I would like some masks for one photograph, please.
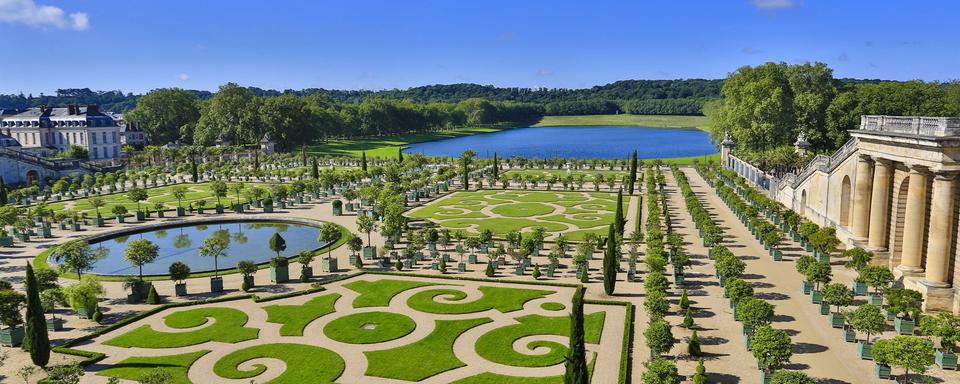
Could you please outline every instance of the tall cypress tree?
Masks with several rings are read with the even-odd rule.
[[[319,178],[319,173],[318,162],[316,157],[312,157],[312,164],[311,175],[314,180],[320,179]]]
[[[589,384],[589,374],[586,360],[584,328],[583,297],[583,290],[581,289],[574,294],[572,301],[572,311],[570,315],[570,340],[567,354],[564,358],[565,362],[564,384]]]
[[[618,253],[615,229],[612,223],[609,228],[606,246],[604,251],[603,266],[603,282],[604,290],[607,295],[611,295],[614,293],[617,275],[617,267],[619,255]]]
[[[6,205],[8,201],[8,194],[7,187],[4,182],[2,177],[0,177],[0,206]]]
[[[402,163],[403,161],[402,147],[398,148],[398,162]]]
[[[367,172],[368,167],[367,166],[367,159],[364,151],[361,155],[361,168],[363,172]]]
[[[301,148],[301,162],[303,167],[305,167],[308,165],[307,160],[307,158],[305,150],[305,145],[302,145]]]
[[[192,182],[195,183],[199,182],[199,177],[198,168],[197,164],[196,159],[192,159],[191,164],[191,170]]]
[[[634,150],[631,156],[630,168],[630,172],[628,182],[628,194],[633,195],[635,188],[635,182],[637,177],[638,165],[637,152],[638,151]]]
[[[623,207],[623,199],[622,188],[618,191],[615,214],[615,219],[614,223],[616,226],[617,233],[621,236],[623,235],[625,229],[625,225],[626,221],[624,216]]]
[[[495,152],[493,156],[493,168],[492,173],[494,181],[499,179],[499,161],[497,153]]]
[[[39,295],[39,286],[33,269],[28,261],[26,271],[25,286],[27,295],[26,304],[26,327],[27,341],[26,348],[29,350],[32,362],[37,366],[44,367],[48,364],[50,355],[50,344],[46,326],[46,321]]]
[[[463,189],[468,192],[469,189],[469,160],[467,156],[462,157],[462,179]]]

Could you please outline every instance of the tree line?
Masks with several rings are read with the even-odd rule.
[[[781,172],[790,171],[805,164],[807,159],[793,155],[793,144],[801,132],[806,132],[812,153],[831,154],[849,139],[848,130],[858,129],[861,115],[895,115],[960,116],[960,82],[890,81],[835,79],[831,68],[821,62],[792,65],[769,62],[755,67],[745,66],[732,73],[724,80],[721,99],[708,102],[704,107],[705,113],[712,118],[711,138],[718,143],[728,131],[736,141],[738,154],[768,171]]]
[[[371,97],[358,103],[339,103],[322,94],[299,96],[290,94],[275,96],[258,96],[250,89],[229,82],[209,99],[203,100],[193,92],[175,88],[154,90],[139,99],[136,107],[125,116],[127,120],[136,124],[148,134],[154,145],[177,141],[199,145],[211,145],[221,138],[234,144],[257,144],[267,133],[283,149],[287,150],[322,139],[334,137],[379,136],[419,132],[467,126],[479,126],[505,123],[530,124],[540,119],[544,110],[539,104],[479,99],[468,99],[455,103],[435,102],[427,103]]]

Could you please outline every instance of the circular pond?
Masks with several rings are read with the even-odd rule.
[[[96,263],[90,272],[103,275],[136,275],[139,271],[125,259],[124,255],[128,242],[137,239],[147,239],[159,246],[159,257],[152,263],[143,266],[144,275],[164,275],[169,273],[169,266],[176,261],[181,261],[190,266],[192,273],[214,270],[214,258],[199,256],[199,249],[205,240],[218,231],[224,231],[229,235],[230,245],[223,256],[218,258],[218,266],[221,271],[232,269],[242,260],[250,260],[256,263],[268,262],[270,258],[276,255],[269,247],[269,239],[277,232],[286,240],[286,250],[280,254],[287,257],[293,256],[304,250],[313,250],[321,247],[325,244],[318,240],[320,229],[311,225],[273,221],[253,222],[207,223],[171,227],[131,233],[91,242],[93,248],[103,248],[107,250],[107,256]]]

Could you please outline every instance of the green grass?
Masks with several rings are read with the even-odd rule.
[[[311,322],[322,316],[335,312],[334,304],[342,296],[335,294],[324,295],[316,297],[308,301],[301,305],[271,305],[263,308],[268,314],[267,322],[278,323],[283,324],[280,330],[280,336],[302,336],[304,328]]]
[[[437,320],[435,330],[418,342],[400,347],[386,350],[364,352],[368,362],[366,375],[370,376],[409,381],[420,381],[447,371],[465,366],[453,353],[453,345],[456,339],[463,333],[472,328],[493,320],[486,318],[459,320]]]
[[[212,209],[216,206],[217,200],[210,189],[211,183],[200,183],[196,184],[184,184],[147,188],[148,200],[140,203],[140,208],[144,210],[156,211],[154,204],[159,203],[164,205],[163,210],[172,211],[179,205],[173,194],[173,190],[180,187],[187,188],[186,197],[180,202],[186,210],[192,202],[195,207],[199,207],[198,200],[206,200],[205,209]],[[101,216],[108,220],[117,217],[110,211],[116,206],[121,205],[127,208],[129,216],[137,210],[137,203],[130,201],[127,197],[127,192],[118,192],[100,195],[106,205],[99,209]],[[47,206],[55,211],[65,210],[70,202],[74,204],[69,208],[78,213],[85,213],[90,217],[96,217],[96,209],[89,203],[92,196],[79,198],[72,200],[51,203]],[[235,193],[229,192],[227,197],[220,198],[225,207],[236,201]],[[270,184],[247,182],[243,184],[248,188],[256,186],[266,189]],[[241,201],[249,201],[247,197],[241,195]],[[228,188],[236,184],[236,182],[228,182]]]
[[[418,287],[434,285],[436,284],[425,282],[385,279],[371,281],[367,280],[359,280],[342,285],[360,294],[352,303],[354,308],[375,307],[382,307],[389,306],[389,302],[398,294],[404,291]]]
[[[545,310],[552,311],[560,311],[566,309],[566,307],[564,304],[555,302],[546,302],[542,304],[541,303],[541,308]]]
[[[554,126],[632,126],[662,128],[693,128],[707,130],[711,122],[709,118],[705,116],[659,115],[640,115],[620,114],[618,115],[592,115],[570,116],[544,116],[542,120],[533,126],[535,127]]]
[[[96,373],[98,376],[111,377],[133,381],[137,381],[150,370],[157,368],[161,369],[167,372],[172,376],[172,380],[167,384],[189,384],[193,383],[188,379],[188,371],[190,366],[197,360],[204,355],[211,351],[206,350],[176,355],[143,357],[139,356],[127,358],[111,366]]]
[[[690,165],[694,163],[694,161],[705,162],[718,162],[720,158],[720,153],[704,156],[696,156],[673,158],[667,158],[662,160],[665,164],[686,165]]]
[[[396,158],[399,148],[410,144],[477,134],[495,132],[502,128],[487,128],[475,127],[473,128],[464,128],[434,132],[410,134],[376,138],[366,138],[331,140],[319,145],[307,146],[307,152],[319,155],[344,156],[360,157],[362,152],[366,152],[367,157]]]
[[[468,295],[461,290],[449,289],[433,289],[420,292],[410,297],[407,304],[411,309],[423,312],[437,314],[463,314],[481,312],[493,309],[506,313],[522,309],[526,302],[553,294],[556,291],[510,288],[487,286],[479,286],[479,290],[482,294],[481,298],[468,302],[461,303],[457,302],[465,299]],[[434,301],[439,295],[442,302]]]
[[[455,381],[451,384],[564,384],[564,379],[563,375],[558,376],[540,377],[525,377],[511,376],[488,372],[485,372],[480,374]],[[588,371],[591,378],[596,361],[596,354],[592,353],[593,357],[588,365]],[[589,351],[587,355],[592,355]]]
[[[488,229],[501,236],[511,231],[529,231],[536,227],[542,227],[549,233],[564,233],[570,240],[581,240],[588,232],[601,235],[606,233],[606,226],[613,220],[616,207],[615,194],[607,192],[518,191],[514,190],[485,190],[483,191],[457,192],[443,199],[431,202],[423,207],[410,211],[407,215],[411,217],[430,220],[445,228],[454,229],[461,229],[474,234]],[[554,214],[557,210],[545,202],[566,207],[565,215]],[[507,217],[491,217],[481,210],[490,206],[492,212]]]
[[[212,341],[227,343],[235,343],[258,338],[259,329],[244,327],[248,320],[247,315],[242,311],[231,308],[217,307],[206,307],[175,312],[165,317],[164,321],[165,325],[172,328],[183,329],[198,327],[207,324],[213,317],[213,324],[193,331],[177,332],[172,333],[155,331],[150,325],[144,325],[122,335],[104,342],[104,344],[118,347],[163,348],[174,348],[194,345]]]
[[[416,328],[416,324],[412,319],[405,315],[387,312],[362,312],[345,316],[334,320],[325,326],[324,333],[329,339],[351,344],[369,344],[383,342],[400,338],[409,334]],[[373,329],[364,329],[365,324],[371,324],[377,326]]]
[[[213,365],[213,370],[216,375],[229,379],[244,379],[253,378],[260,375],[266,371],[266,366],[259,364],[255,364],[253,369],[247,370],[241,370],[237,367],[245,362],[255,359],[266,358],[281,360],[286,366],[282,374],[263,384],[293,384],[316,383],[333,383],[343,372],[345,368],[344,360],[337,354],[327,349],[316,346],[288,343],[258,345],[232,352],[219,360]]]
[[[539,315],[528,315],[516,319],[520,323],[495,329],[481,336],[475,343],[475,349],[480,356],[492,362],[507,365],[521,367],[545,367],[562,363],[567,350],[565,345],[551,341],[539,340],[528,343],[529,348],[548,348],[549,352],[543,354],[525,355],[512,348],[515,341],[526,336],[543,335],[553,335],[569,337],[570,333],[570,323],[569,316],[548,317]],[[599,343],[605,316],[605,312],[592,313],[584,317],[585,342],[595,344]]]
[[[558,182],[553,185],[554,189],[562,188],[561,181],[567,178],[568,175],[566,169],[511,169],[503,173],[512,183],[515,173],[524,178],[531,176],[535,177],[540,176],[544,177],[543,181],[538,184],[541,186],[545,185],[548,177],[552,175],[558,177]],[[626,171],[614,170],[601,170],[578,169],[571,170],[570,177],[572,175],[575,187],[578,175],[583,175],[585,182],[583,188],[592,187],[597,174],[603,175],[604,180],[612,175],[618,181],[628,174]],[[600,185],[601,189],[608,189],[604,181]]]

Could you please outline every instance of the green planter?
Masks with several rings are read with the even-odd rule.
[[[831,325],[831,327],[836,328],[842,328],[844,324],[844,317],[841,315],[834,313],[829,313],[828,318],[828,320]]]
[[[177,207],[176,210],[176,216],[179,217],[185,216],[186,213],[183,207]]]
[[[337,265],[337,259],[333,258],[325,258],[321,260],[321,270],[324,272],[335,272],[338,270]]]
[[[935,361],[938,366],[942,369],[946,369],[957,370],[958,364],[958,359],[957,355],[951,351],[944,351],[938,348],[935,355]]]
[[[145,220],[145,213],[142,211],[136,211],[135,213],[136,221],[141,222]]]
[[[116,216],[117,222],[121,224],[125,223],[125,217],[121,215],[117,215],[119,216]]]
[[[817,262],[821,262],[828,263],[830,262],[830,254],[821,252],[817,251],[819,252],[815,252],[815,255]]]
[[[466,272],[466,263],[461,262],[459,263],[458,264],[458,272],[462,272],[460,273]]]
[[[274,211],[272,203],[267,205],[264,205],[263,210],[264,213],[273,213]]]
[[[867,303],[870,304],[880,306],[883,304],[883,297],[875,294],[868,294],[867,297]]]
[[[248,275],[250,276],[244,276],[243,279],[243,283],[250,289],[254,288],[256,286],[255,283],[255,279],[253,275]]]
[[[216,276],[218,277],[211,277],[210,280],[210,288],[211,292],[222,292],[223,290],[223,281],[222,277]]]
[[[864,341],[859,341],[857,344],[857,352],[859,357],[864,360],[872,360],[872,344],[867,343]]]
[[[103,227],[105,226],[105,222],[103,218],[101,217],[95,217],[94,219],[93,217],[93,222],[96,227]]]
[[[8,328],[0,329],[0,345],[11,347],[15,347],[20,346],[23,342],[25,335],[25,327],[20,326],[13,328]]]
[[[867,294],[867,290],[868,288],[866,284],[861,282],[855,281],[854,280],[851,287],[853,292],[855,296],[862,296]]]
[[[61,331],[63,330],[63,326],[64,320],[61,318],[51,318],[46,320],[47,330],[50,331],[56,332],[57,331]]]
[[[364,246],[362,249],[362,254],[365,259],[371,259],[375,257],[376,255],[376,246]]]
[[[853,329],[849,328],[847,328],[843,330],[844,340],[847,342],[855,342],[856,340],[856,333]]]
[[[217,204],[215,207],[215,209],[216,213],[221,214],[223,214],[225,210],[223,205],[221,204]]]
[[[810,295],[812,291],[813,285],[813,284],[807,281],[803,281],[802,284],[802,291],[804,295]]]
[[[914,320],[908,320],[897,317],[894,321],[894,326],[896,331],[902,335],[910,335],[914,334],[915,324]]]
[[[479,263],[478,262],[478,258],[476,254],[472,254],[468,255],[468,263],[473,264]]]
[[[313,268],[308,266],[305,266],[301,268],[301,281],[306,281],[312,278],[313,278]]]
[[[7,236],[2,236],[4,237],[0,237],[0,246],[8,247],[13,246],[13,237]]]
[[[275,283],[281,283],[286,282],[289,278],[289,265],[284,265],[282,266],[271,266],[270,269],[271,281]]]
[[[157,212],[158,218],[164,218],[165,216],[165,211],[161,210],[158,210]]]
[[[830,309],[829,304],[825,302],[821,302],[820,304],[819,311],[821,315],[826,315],[830,314]]]
[[[815,304],[821,304],[823,300],[823,296],[822,292],[818,291],[811,291],[810,295],[811,297],[811,302]]]
[[[244,205],[242,204],[234,204],[233,209],[234,213],[244,213]]]
[[[342,208],[340,207],[333,207],[333,215],[336,216],[341,216],[342,214]]]
[[[182,297],[187,295],[187,287],[185,283],[179,283],[175,284],[175,295],[179,297]]]
[[[760,368],[760,383],[763,384],[767,384],[771,383],[772,373],[768,374],[765,369]]]
[[[875,363],[875,376],[879,379],[890,379],[891,375],[891,369],[889,365],[879,363]]]
[[[782,261],[783,255],[782,251],[781,251],[778,249],[773,251],[773,260],[776,261]]]

